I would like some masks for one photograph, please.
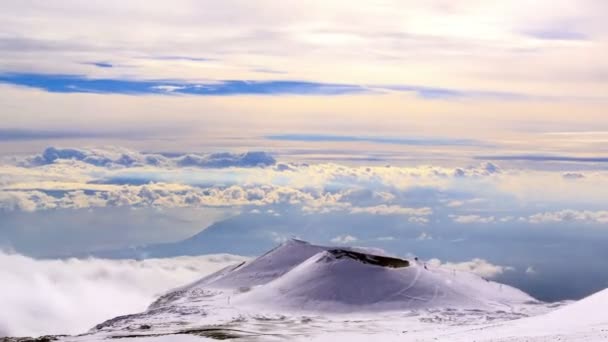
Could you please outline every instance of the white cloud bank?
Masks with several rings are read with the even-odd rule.
[[[429,265],[436,267],[443,267],[448,269],[452,269],[457,271],[461,271],[470,272],[486,278],[493,278],[507,271],[513,271],[515,268],[508,266],[495,265],[483,259],[476,258],[469,261],[461,262],[457,263],[449,262],[442,263],[440,259],[430,259],[428,262]]]
[[[578,222],[588,222],[604,224],[608,222],[608,211],[573,210],[567,209],[562,211],[540,213],[532,215],[528,218],[528,222],[537,224],[544,223]]]
[[[47,147],[42,154],[27,158],[21,162],[21,166],[41,166],[63,161],[80,161],[84,163],[102,167],[139,167],[148,165],[169,167],[173,166],[186,167],[215,168],[273,166],[276,162],[272,156],[265,152],[227,153],[229,152],[204,154],[185,154],[165,155],[153,153],[136,152],[131,150],[120,148],[88,149]]]
[[[0,302],[2,306],[0,313],[0,336],[36,336],[46,334],[73,334],[85,332],[101,321],[123,314],[138,312],[146,308],[157,295],[171,288],[185,284],[226,266],[245,260],[247,258],[230,255],[211,255],[195,257],[180,257],[168,259],[150,259],[141,261],[127,260],[79,259],[57,260],[37,260],[19,255],[0,252]]]
[[[575,222],[585,224],[603,224],[608,223],[608,211],[604,210],[595,211],[591,210],[581,210],[565,209],[563,210],[537,213],[527,216],[522,216],[518,218],[511,216],[506,216],[498,218],[491,216],[469,215],[449,215],[453,222],[461,224],[483,224],[504,223],[511,222],[517,219],[518,222],[534,224],[547,224],[551,223],[556,224]]]
[[[418,166],[414,167],[341,165],[332,163],[309,164],[293,163],[278,163],[267,153],[246,152],[238,154],[216,153],[203,155],[185,154],[164,155],[139,152],[118,147],[106,148],[61,148],[49,147],[41,154],[23,157],[7,157],[0,165],[0,211],[32,211],[50,209],[75,209],[124,206],[166,208],[187,207],[229,207],[287,205],[301,207],[304,212],[319,214],[334,212],[383,216],[404,216],[411,224],[426,225],[447,210],[451,221],[458,224],[497,224],[515,221],[533,223],[577,221],[592,224],[605,223],[608,219],[600,204],[607,202],[608,172],[593,172],[574,182],[563,177],[562,172],[506,169],[487,163],[466,167]],[[517,212],[518,208],[533,207],[536,202],[548,209],[546,213]],[[589,211],[558,210],[589,206]]]

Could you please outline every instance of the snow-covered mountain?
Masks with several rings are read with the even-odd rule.
[[[406,260],[388,256],[383,251],[373,249],[317,246],[298,240],[291,240],[251,261],[228,267],[191,284],[170,291],[158,299],[143,313],[118,317],[98,325],[91,332],[105,335],[169,333],[177,329],[181,331],[239,320],[256,319],[288,314],[303,317],[332,314],[345,315],[377,313],[384,314],[422,312],[467,311],[475,314],[481,312],[499,312],[508,317],[521,315],[513,309],[536,303],[534,299],[520,290],[484,279],[474,274],[430,266],[418,260]]]
[[[397,267],[386,266],[386,264],[362,261],[361,256],[375,257],[371,254],[348,253],[346,249],[332,249],[295,242],[280,246],[279,251],[286,253],[296,250],[303,255],[307,255],[311,251],[325,249],[302,261],[294,267],[289,266],[289,271],[254,289],[236,298],[235,303],[302,311],[325,312],[348,312],[404,310],[437,308],[498,309],[508,309],[511,305],[534,301],[531,297],[520,291],[508,286],[495,283],[471,274],[438,268],[432,269],[414,261],[405,261]]]
[[[518,289],[487,280],[473,274],[429,265],[416,259],[406,260],[390,256],[377,249],[316,246],[299,240],[291,240],[255,259],[230,266],[188,285],[169,291],[160,297],[144,312],[114,318],[98,325],[87,334],[60,338],[66,341],[98,341],[110,338],[135,339],[139,341],[194,341],[237,338],[248,341],[287,340],[311,341],[369,340],[370,336],[383,341],[481,341],[492,342],[555,341],[608,341],[608,317],[604,309],[608,303],[608,289],[572,305],[541,303]]]
[[[351,312],[405,310],[439,308],[482,309],[508,309],[512,306],[535,301],[532,297],[514,288],[487,280],[473,274],[440,268],[432,268],[414,260],[410,261],[386,256],[382,251],[358,248],[330,247],[317,246],[298,240],[291,240],[250,262],[219,271],[192,284],[168,293],[150,307],[154,309],[169,305],[187,304],[201,293],[216,291],[230,297],[233,304],[240,307],[253,307],[264,310],[286,310],[304,312]]]

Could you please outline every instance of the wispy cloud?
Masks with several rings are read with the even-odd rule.
[[[511,92],[476,90],[460,89],[411,85],[391,85],[378,88],[391,91],[410,92],[415,94],[419,97],[425,99],[434,100],[443,99],[441,100],[460,99],[480,99],[515,100],[526,100],[533,97],[522,93]]]
[[[584,41],[590,39],[586,34],[568,29],[569,28],[563,27],[565,28],[553,28],[534,30],[530,30],[523,32],[524,34],[532,37],[537,39],[548,40],[554,40],[577,41]]]
[[[545,155],[538,154],[534,155],[506,155],[484,156],[478,156],[474,158],[484,160],[493,160],[516,161],[544,162],[568,162],[591,163],[604,163],[608,162],[608,157],[598,156],[589,157],[577,156],[555,155]]]
[[[108,62],[98,61],[100,62],[87,62],[82,64],[86,64],[91,65],[101,68],[113,68],[114,66],[112,63]]]
[[[109,135],[94,133],[89,133],[70,131],[61,131],[39,130],[13,129],[0,129],[0,141],[10,141],[33,140],[62,139],[85,138],[90,137],[109,136]]]
[[[484,142],[468,139],[432,138],[434,137],[389,137],[367,136],[337,135],[323,134],[292,133],[294,134],[279,134],[266,136],[266,139],[272,140],[310,142],[366,142],[380,144],[409,145],[434,146],[476,146],[485,145]]]
[[[201,57],[192,56],[178,55],[163,55],[159,56],[150,56],[144,57],[148,59],[167,60],[186,61],[195,62],[208,62],[217,60],[213,58]]]

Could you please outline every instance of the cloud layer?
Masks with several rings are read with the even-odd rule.
[[[0,301],[4,307],[0,311],[0,336],[37,336],[47,334],[76,334],[85,332],[101,321],[120,315],[142,311],[160,294],[172,288],[185,284],[226,266],[245,260],[246,258],[229,255],[213,255],[197,257],[181,257],[169,259],[150,259],[141,261],[129,260],[78,259],[58,260],[37,260],[15,254],[0,252]]]
[[[155,166],[169,167],[173,166],[186,167],[215,168],[240,167],[258,167],[274,165],[276,161],[272,156],[264,152],[248,152],[240,154],[228,153],[194,154],[176,154],[166,155],[151,153],[142,153],[120,148],[108,149],[88,149],[66,148],[48,147],[39,155],[26,159],[20,164],[24,166],[41,166],[63,161],[78,161],[101,167],[139,167],[148,165]]]
[[[604,208],[600,204],[602,200],[608,200],[600,185],[608,183],[608,175],[603,172],[570,172],[567,178],[562,172],[504,169],[493,163],[485,162],[478,165],[451,168],[432,166],[403,167],[389,166],[351,166],[328,163],[313,164],[277,162],[270,154],[263,152],[192,154],[175,153],[169,154],[145,153],[118,147],[85,149],[48,147],[39,155],[7,158],[0,168],[0,209],[30,211],[49,209],[82,209],[100,207],[146,207],[165,208],[188,207],[239,207],[290,206],[311,214],[338,212],[354,215],[402,216],[414,224],[428,224],[439,214],[458,224],[503,224],[511,222],[546,223],[604,223]],[[525,203],[543,203],[543,210],[517,208]],[[574,201],[572,196],[582,191],[586,192],[586,199]]]

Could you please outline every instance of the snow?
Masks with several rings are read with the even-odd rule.
[[[335,252],[340,247],[325,247],[292,240],[251,261],[228,267],[189,285],[172,290],[163,295],[144,312],[115,318],[99,325],[86,334],[62,339],[68,341],[97,341],[108,338],[117,338],[155,341],[176,340],[187,342],[210,338],[228,337],[259,341],[287,340],[302,341],[367,341],[371,339],[386,341],[448,341],[452,342],[477,341],[494,342],[555,341],[593,341],[608,340],[608,317],[604,309],[608,303],[608,290],[571,305],[541,303],[516,288],[489,281],[471,273],[426,265],[412,260],[388,267],[372,263],[382,258],[367,254],[367,259],[352,258],[356,253]],[[353,251],[385,256],[381,251],[364,249],[347,249]]]
[[[426,268],[415,263],[408,267],[394,269],[366,264],[350,258],[337,259],[327,251],[323,251],[306,260],[282,276],[241,296],[235,303],[241,304],[254,303],[267,308],[271,306],[276,309],[287,309],[322,313],[333,312],[412,310],[455,307],[461,309],[510,309],[511,305],[534,301],[532,297],[511,287],[484,280],[478,276],[439,269]]]
[[[521,319],[496,326],[483,329],[475,333],[479,341],[552,341],[560,339],[568,341],[572,340],[591,341],[608,341],[608,299],[608,288],[579,301],[543,315]],[[466,332],[460,340],[466,340]],[[508,335],[510,339],[503,337]]]
[[[215,279],[214,274],[194,284],[193,287],[208,286],[219,288],[250,287],[265,284],[283,275],[307,259],[327,248],[309,244],[303,241],[292,239],[237,269]]]

